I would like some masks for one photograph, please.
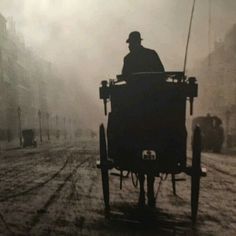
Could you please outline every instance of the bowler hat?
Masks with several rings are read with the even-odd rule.
[[[142,39],[140,33],[141,32],[135,31],[134,31],[130,33],[129,36],[129,38],[125,41],[128,43],[137,41],[141,41]]]

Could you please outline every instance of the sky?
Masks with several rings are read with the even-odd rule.
[[[12,17],[16,23],[16,30],[23,35],[27,46],[40,56],[54,63],[60,71],[71,74],[66,79],[71,80],[72,85],[76,83],[84,97],[83,102],[90,99],[88,109],[94,112],[95,116],[99,119],[102,114],[102,104],[98,99],[98,88],[101,80],[113,78],[122,71],[123,58],[128,52],[128,48],[125,42],[130,32],[136,30],[141,32],[144,46],[157,50],[166,70],[182,70],[187,36],[192,5],[192,0],[85,0],[0,0],[0,12],[6,17]],[[191,69],[214,48],[214,41],[223,40],[225,34],[236,21],[236,0],[196,0],[189,50],[187,68],[187,73],[191,73]]]

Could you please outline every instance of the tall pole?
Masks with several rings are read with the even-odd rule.
[[[211,0],[207,1],[209,2],[209,7],[208,11],[209,9],[208,15],[209,13],[208,26],[208,55],[209,53],[208,61],[208,65],[211,65],[211,24],[212,26],[211,22],[212,14],[212,9],[211,11],[212,7]]]
[[[185,77],[186,68],[187,60],[188,52],[189,44],[191,33],[192,23],[194,11],[195,5],[195,1],[197,0],[193,0],[192,9],[190,19],[189,28],[188,33],[186,46],[185,51],[184,64],[183,69],[184,75]]]
[[[76,138],[76,134],[75,130],[76,124],[75,126],[76,122],[77,121],[73,120],[73,128],[72,126],[73,132],[73,138],[75,139]]]
[[[58,124],[58,115],[56,115],[56,138],[59,139],[59,135]]]
[[[70,117],[69,122],[69,128],[70,140],[72,139],[72,121]]]
[[[39,130],[40,140],[41,144],[43,142],[42,135],[42,128],[41,119],[41,115],[42,115],[40,110],[38,111],[39,125]]]
[[[231,139],[229,125],[230,117],[231,113],[229,109],[225,112],[226,118],[226,145],[227,147],[231,147]]]
[[[66,118],[64,116],[64,137],[66,140]]]
[[[22,145],[22,134],[21,119],[21,109],[19,105],[17,110],[18,114],[18,120],[19,124],[17,125],[19,125],[18,129],[19,135],[19,142],[21,147]]]
[[[47,121],[47,130],[48,142],[50,139],[50,133],[49,120],[50,116],[48,112],[46,115]]]

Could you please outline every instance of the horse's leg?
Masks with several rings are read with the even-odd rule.
[[[148,174],[147,177],[147,191],[148,201],[148,205],[151,207],[155,207],[155,202],[154,191],[154,187],[155,175],[151,174]]]
[[[144,186],[145,178],[144,174],[139,173],[138,176],[139,183],[140,187],[139,202],[138,201],[139,206],[144,206],[145,204],[145,193]]]

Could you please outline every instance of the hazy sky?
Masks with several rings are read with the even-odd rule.
[[[124,55],[129,52],[125,42],[130,31],[139,30],[143,38],[143,45],[154,49],[158,52],[167,70],[181,70],[183,66],[184,54],[192,2],[191,0],[0,0],[0,12],[7,17],[12,16],[16,22],[17,31],[21,32],[24,36],[26,45],[32,48],[35,52],[53,62],[66,71],[70,70],[72,76],[78,83],[83,92],[97,107],[98,101],[98,85],[101,80],[115,77],[121,70]],[[236,21],[236,0],[197,0],[193,22],[188,65],[192,66],[209,52],[208,34],[209,30],[209,2],[211,2],[211,39],[210,48],[214,47],[214,40],[223,39],[225,34]],[[102,107],[99,107],[99,115]]]

